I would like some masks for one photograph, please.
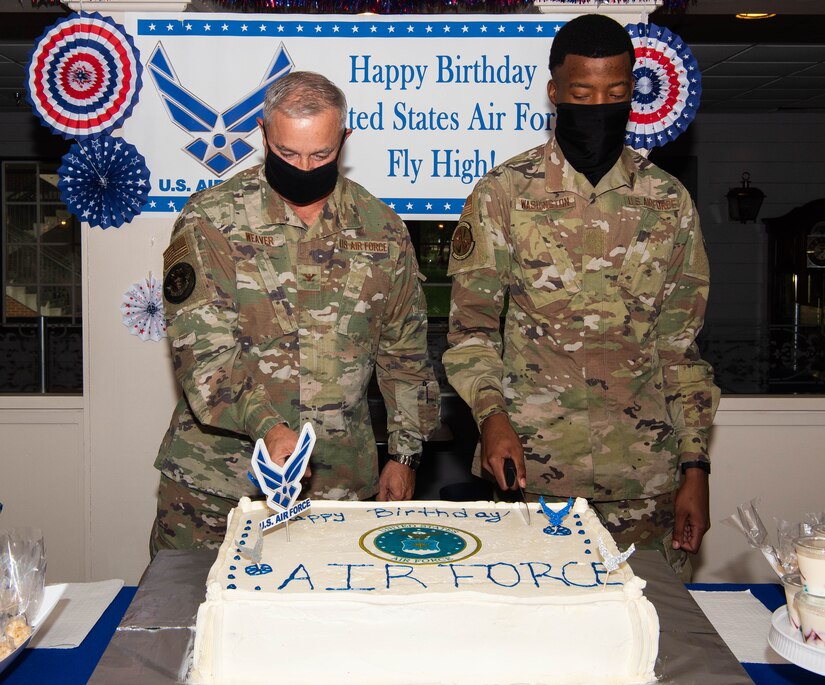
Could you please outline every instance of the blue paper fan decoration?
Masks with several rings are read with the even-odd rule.
[[[74,214],[83,221],[105,229],[111,226],[117,227],[129,222],[140,212],[146,201],[150,190],[150,175],[144,159],[134,146],[119,138],[107,136],[75,143],[62,159],[62,164],[58,171],[58,187],[63,201]]]
[[[100,135],[119,126],[131,113],[140,92],[142,67],[134,42],[122,25],[97,13],[74,14],[59,20],[43,32],[32,51],[28,65],[27,98],[42,123],[58,135],[79,140]]]
[[[648,149],[666,144],[685,131],[694,118],[699,106],[701,91],[701,76],[698,64],[690,50],[681,38],[666,28],[651,24],[638,23],[625,26],[635,47],[636,59],[634,70],[635,86],[632,103],[632,109],[625,138],[626,144],[637,149]]]

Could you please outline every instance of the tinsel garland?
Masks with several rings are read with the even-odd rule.
[[[226,10],[241,12],[329,14],[355,14],[368,12],[387,15],[398,14],[425,14],[479,12],[498,13],[519,12],[533,4],[533,0],[331,0],[214,0],[215,4]],[[696,4],[696,0],[664,0],[663,7],[666,11],[677,12],[685,11],[688,4]],[[60,0],[31,0],[32,7],[58,5]],[[632,4],[640,0],[596,0],[600,4]],[[595,0],[553,0],[569,4],[589,4]]]

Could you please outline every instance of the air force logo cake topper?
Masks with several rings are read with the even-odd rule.
[[[311,500],[307,499],[295,505],[302,488],[301,479],[305,473],[316,438],[311,423],[305,423],[299,436],[296,448],[281,467],[272,461],[262,438],[257,440],[252,459],[253,474],[249,472],[248,477],[267,497],[267,504],[276,514],[260,522],[259,529],[263,532],[276,525],[283,523],[307,510],[311,505]]]
[[[621,564],[625,562],[635,551],[635,544],[631,544],[629,548],[625,552],[614,555],[609,552],[601,536],[598,539],[598,547],[603,560],[603,564],[607,570],[607,575],[605,576],[603,588],[607,586],[607,583],[610,572],[617,570]]]
[[[219,178],[254,152],[256,148],[247,142],[246,138],[258,129],[256,118],[261,117],[266,90],[280,77],[290,72],[294,65],[283,44],[279,46],[260,84],[223,112],[219,112],[184,87],[180,82],[162,45],[158,43],[148,62],[148,70],[171,120],[194,139],[182,149]]]
[[[544,528],[543,532],[549,535],[558,536],[564,536],[571,535],[571,529],[561,525],[564,519],[570,511],[573,505],[574,501],[572,497],[568,499],[568,501],[559,511],[555,511],[547,505],[541,496],[539,501],[542,512],[547,516],[550,525]]]

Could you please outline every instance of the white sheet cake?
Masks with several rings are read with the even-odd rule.
[[[432,502],[383,503],[314,501],[308,513],[289,522],[289,538],[283,527],[265,532],[262,562],[254,565],[242,551],[262,520],[272,513],[264,503],[243,499],[231,514],[228,533],[207,581],[207,596],[198,613],[191,682],[227,685],[280,682],[290,685],[406,685],[622,684],[650,682],[658,649],[659,622],[653,605],[643,596],[644,582],[625,564],[607,576],[598,547],[600,536],[612,555],[619,551],[585,500],[577,500],[559,529],[552,527],[537,505],[532,505],[529,527],[515,504]]]

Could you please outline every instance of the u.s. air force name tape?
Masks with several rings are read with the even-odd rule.
[[[311,499],[308,498],[294,505],[288,509],[280,512],[263,520],[259,524],[260,531],[264,531],[274,526],[287,521],[305,511],[311,507]]]

